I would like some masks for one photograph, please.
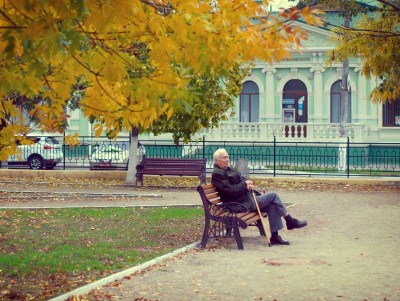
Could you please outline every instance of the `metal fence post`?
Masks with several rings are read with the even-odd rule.
[[[203,139],[201,140],[203,140],[202,142],[203,146],[202,144],[203,152],[203,159],[205,159],[205,137],[203,134]]]
[[[347,172],[347,178],[349,178],[350,174],[349,169],[350,171],[350,146],[349,137],[347,137],[347,154],[346,158]]]
[[[273,153],[274,155],[273,154],[274,161],[273,174],[275,178],[276,174],[276,136],[274,136],[274,144],[273,151],[274,149]]]
[[[66,143],[65,131],[63,134],[63,168],[65,171],[66,167],[66,162],[65,158],[66,150],[66,145],[65,141]]]

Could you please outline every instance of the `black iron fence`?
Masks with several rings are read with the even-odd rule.
[[[350,177],[355,176],[400,177],[400,143],[356,143],[348,140],[341,142],[290,142],[274,140],[259,142],[223,141],[215,141],[204,139],[176,145],[170,140],[150,140],[140,139],[138,157],[139,162],[143,156],[149,157],[172,158],[207,158],[207,171],[211,172],[213,165],[213,153],[219,148],[225,148],[230,156],[231,164],[237,166],[244,173],[260,175],[326,176]],[[104,137],[80,137],[80,145],[76,146],[64,145],[65,136],[55,136],[62,146],[63,160],[52,168],[59,169],[126,169],[129,158],[130,137],[120,137],[117,141],[109,140]],[[15,168],[16,166],[2,163],[2,168]],[[17,164],[18,168],[29,168],[28,165]]]

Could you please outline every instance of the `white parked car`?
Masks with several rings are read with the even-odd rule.
[[[18,145],[18,152],[14,155],[8,157],[8,166],[23,166],[27,165],[31,169],[37,170],[46,168],[47,169],[52,169],[59,163],[63,162],[63,158],[64,158],[61,144],[59,142],[55,137],[51,136],[35,136],[33,137],[28,137],[34,141],[34,144],[24,145]]]
[[[117,141],[119,142],[106,142],[95,148],[95,150],[92,154],[90,158],[90,169],[127,169],[128,164],[129,160],[129,155],[130,145],[129,141],[123,142]],[[138,163],[140,163],[145,156],[146,152],[145,148],[142,144],[138,143]]]

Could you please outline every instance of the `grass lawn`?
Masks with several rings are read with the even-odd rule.
[[[20,209],[0,210],[0,300],[46,300],[114,273],[131,267],[200,240],[204,223],[203,208],[107,208],[85,209],[40,209],[26,210]]]

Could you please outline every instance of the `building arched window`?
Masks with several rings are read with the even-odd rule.
[[[240,96],[240,122],[259,122],[259,89],[256,83],[248,81],[243,84],[243,87]]]
[[[394,101],[390,103],[388,102],[383,104],[382,107],[382,115],[383,113],[382,120],[382,126],[387,127],[399,127],[400,125],[400,98],[399,98]]]
[[[283,122],[293,122],[308,123],[308,97],[307,88],[301,80],[294,79],[287,82],[284,87],[283,92],[282,102]]]
[[[330,122],[333,123],[340,123],[341,117],[341,80],[339,80],[334,83],[331,88],[330,105]],[[352,119],[351,95],[351,91],[350,89],[348,96],[348,102],[347,123],[351,123]]]

